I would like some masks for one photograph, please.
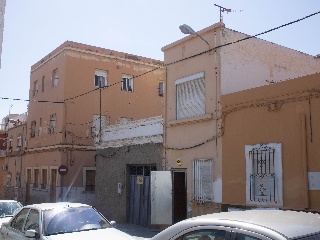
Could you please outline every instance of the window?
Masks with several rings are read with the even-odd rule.
[[[213,180],[212,171],[213,173],[212,164],[212,160],[202,159],[198,160],[194,160],[193,162],[193,166],[194,190],[194,201],[199,202],[212,202],[213,200]]]
[[[34,187],[37,188],[38,188],[39,180],[39,169],[34,169]]]
[[[179,79],[175,81],[176,87],[176,111],[177,119],[189,118],[197,116],[205,115],[205,86],[204,71],[196,74]]]
[[[158,90],[159,96],[163,96],[164,94],[164,85],[163,81],[160,81],[159,84]]]
[[[21,150],[22,143],[22,139],[20,135],[17,139],[17,151]]]
[[[24,226],[24,231],[30,230],[34,230],[39,233],[39,214],[37,210],[33,209],[31,209],[26,220],[25,227]]]
[[[51,116],[50,114],[50,125],[48,130],[49,132],[49,134],[53,134],[55,133],[56,123],[56,114],[52,114]]]
[[[245,145],[246,169],[246,201],[248,204],[252,204],[272,206],[282,206],[282,168],[281,143],[269,143],[269,144]]]
[[[42,189],[46,189],[47,183],[47,169],[42,169],[42,180],[41,187]]]
[[[44,92],[44,86],[45,80],[45,76],[43,76],[42,79],[42,92]]]
[[[195,239],[200,240],[221,240],[228,239],[228,235],[227,231],[223,230],[211,229],[205,229],[201,230],[198,230],[190,232],[176,239],[179,240],[191,240]]]
[[[37,95],[38,91],[38,81],[35,81],[34,83],[33,96],[33,97]]]
[[[107,86],[107,73],[103,71],[96,70],[95,72],[94,85],[96,87],[103,87]]]
[[[85,191],[88,192],[95,192],[95,167],[84,167],[83,172],[84,176],[83,176]]]
[[[30,209],[29,208],[25,208],[21,210],[14,218],[11,223],[11,227],[16,230],[20,232],[21,232],[24,230],[22,229],[26,218],[28,213]]]
[[[39,137],[42,133],[42,118],[40,118],[39,125],[38,135]]]
[[[9,140],[9,147],[8,145],[9,149],[9,152],[12,152],[13,144],[13,140],[11,137]]]
[[[52,75],[52,87],[57,87],[58,85],[59,78],[58,69],[54,69],[56,70],[53,70]]]
[[[123,74],[122,77],[122,82],[121,89],[122,91],[126,91],[133,92],[133,76]]]
[[[31,138],[35,137],[35,131],[36,125],[36,121],[31,121],[31,131],[30,136]]]

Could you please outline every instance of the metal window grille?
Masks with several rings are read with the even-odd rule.
[[[155,166],[130,166],[129,170],[130,174],[130,175],[145,176],[150,176],[152,170],[153,171],[157,171],[157,167]]]
[[[194,201],[199,202],[212,202],[213,200],[213,175],[212,160],[205,160],[201,159],[203,160],[195,160],[193,161],[194,181]]]
[[[275,150],[273,149],[261,150],[263,149],[256,149],[258,150],[249,151],[249,158],[252,162],[252,172],[250,175],[250,200],[256,202],[277,203],[276,194],[276,189],[275,166]]]

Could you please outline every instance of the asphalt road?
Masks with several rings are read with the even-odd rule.
[[[149,228],[144,227],[136,225],[130,224],[121,224],[117,223],[116,226],[116,228],[132,236],[138,237],[136,238],[139,239],[148,239],[154,236],[158,233],[160,232],[160,230]]]

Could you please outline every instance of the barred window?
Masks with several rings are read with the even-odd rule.
[[[247,203],[252,203],[260,205],[278,206],[282,206],[282,174],[281,151],[281,143],[272,143],[268,144],[260,144],[252,146],[245,146],[246,160],[246,165],[247,177],[246,184],[247,188],[246,193]]]
[[[213,173],[212,164],[212,160],[202,159],[198,160],[194,160],[193,162],[193,166],[194,190],[194,201],[199,202],[212,202],[213,200],[213,176],[212,171]]]

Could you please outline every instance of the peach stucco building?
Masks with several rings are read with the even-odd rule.
[[[163,98],[159,91],[163,84],[163,75],[162,62],[155,60],[129,54],[73,42],[67,41],[31,67],[30,87],[27,126],[27,133],[23,159],[22,179],[21,183],[24,195],[23,200],[30,203],[54,201],[73,201],[94,204],[95,200],[95,171],[96,149],[92,143],[96,133],[106,126],[126,120],[132,120],[161,115],[163,110]],[[146,71],[152,71],[146,75]]]
[[[192,216],[211,212],[220,211],[223,203],[223,194],[222,162],[224,158],[222,140],[220,99],[222,95],[228,94],[256,87],[268,85],[269,83],[317,72],[320,68],[320,60],[312,56],[266,41],[256,38],[252,38],[242,41],[237,41],[248,37],[248,35],[226,28],[223,23],[218,23],[197,32],[208,44],[196,35],[191,35],[170,44],[162,48],[166,68],[164,128],[165,162],[164,166],[165,170],[170,171],[173,179],[173,207],[172,216],[173,222]]]
[[[319,160],[320,152],[320,130],[319,126],[320,114],[318,110],[320,106],[320,73],[280,82],[270,85],[225,95],[221,97],[223,121],[222,152],[223,160],[222,165],[223,199],[226,209],[235,207],[245,209],[255,207],[271,207],[283,209],[304,210],[320,212],[320,164]]]

